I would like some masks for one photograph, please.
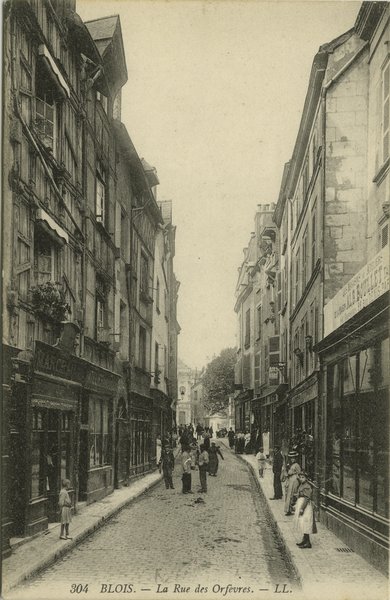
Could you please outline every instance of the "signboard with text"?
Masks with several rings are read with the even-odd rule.
[[[360,311],[389,290],[389,246],[387,245],[356,274],[324,307],[324,337],[330,334]]]

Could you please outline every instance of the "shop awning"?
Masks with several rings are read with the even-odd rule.
[[[41,44],[38,49],[38,53],[44,60],[46,64],[48,71],[56,86],[62,93],[62,94],[68,98],[70,98],[70,89],[55,62],[55,61],[50,52],[45,44]]]
[[[62,245],[69,242],[69,238],[67,233],[43,208],[38,208],[36,220],[41,223],[41,224],[46,231],[58,244]]]

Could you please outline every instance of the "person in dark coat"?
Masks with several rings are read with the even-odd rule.
[[[224,460],[223,456],[218,446],[216,446],[215,442],[212,442],[210,448],[208,452],[209,456],[209,463],[208,467],[210,476],[216,476],[217,474],[219,464],[218,455]]]
[[[274,497],[270,500],[282,499],[283,495],[281,481],[281,473],[283,465],[283,458],[279,447],[275,445],[274,452],[273,464],[274,484]]]
[[[231,427],[228,433],[229,446],[232,450],[234,446],[235,437],[235,434],[232,428]]]
[[[204,434],[203,435],[203,443],[205,447],[205,450],[208,452],[210,448],[210,434],[206,427],[206,430]]]
[[[174,466],[174,462],[175,462],[173,453],[170,447],[166,445],[161,455],[159,466],[160,470],[162,470],[163,475],[166,489],[174,489],[172,477]]]

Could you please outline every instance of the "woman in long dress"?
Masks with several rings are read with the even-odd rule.
[[[299,453],[293,452],[288,453],[288,459],[289,461],[287,471],[287,477],[285,483],[285,500],[284,509],[286,516],[292,515],[292,509],[295,502],[296,497],[299,485],[298,475],[301,471],[301,467],[296,461]]]
[[[218,455],[224,460],[223,456],[218,446],[216,446],[215,442],[212,442],[210,448],[208,452],[209,456],[209,462],[208,467],[210,476],[216,476],[217,474],[219,463]]]
[[[307,479],[306,473],[302,472],[298,474],[299,485],[297,502],[295,508],[294,523],[296,528],[303,536],[302,541],[296,544],[297,546],[303,549],[312,547],[310,539],[310,533],[317,533],[312,496],[312,487]]]

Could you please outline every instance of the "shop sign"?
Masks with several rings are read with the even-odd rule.
[[[324,307],[324,338],[334,331],[364,308],[389,290],[389,246],[387,245],[354,276]]]
[[[92,390],[99,391],[106,391],[112,394],[116,392],[119,376],[111,372],[96,367],[82,359],[65,353],[56,347],[49,346],[37,340],[36,344],[34,366],[35,371],[76,382]]]
[[[70,399],[65,399],[61,397],[37,396],[37,395],[32,397],[31,401],[31,405],[34,407],[44,408],[57,410],[68,411],[75,411],[77,406],[77,401]]]
[[[291,398],[290,405],[293,407],[295,407],[305,403],[314,399],[317,397],[318,390],[317,387],[317,382],[315,379],[311,384],[298,392],[291,395],[290,400]]]
[[[76,381],[82,384],[85,374],[85,368],[81,361],[76,357],[64,353],[60,350],[54,347],[48,346],[41,342],[37,341],[36,346],[34,365],[34,370],[37,371],[65,379]]]
[[[119,376],[116,375],[108,371],[101,371],[91,366],[90,366],[87,373],[85,380],[85,387],[89,389],[99,391],[103,390],[111,393],[111,394],[116,392],[118,381]]]

